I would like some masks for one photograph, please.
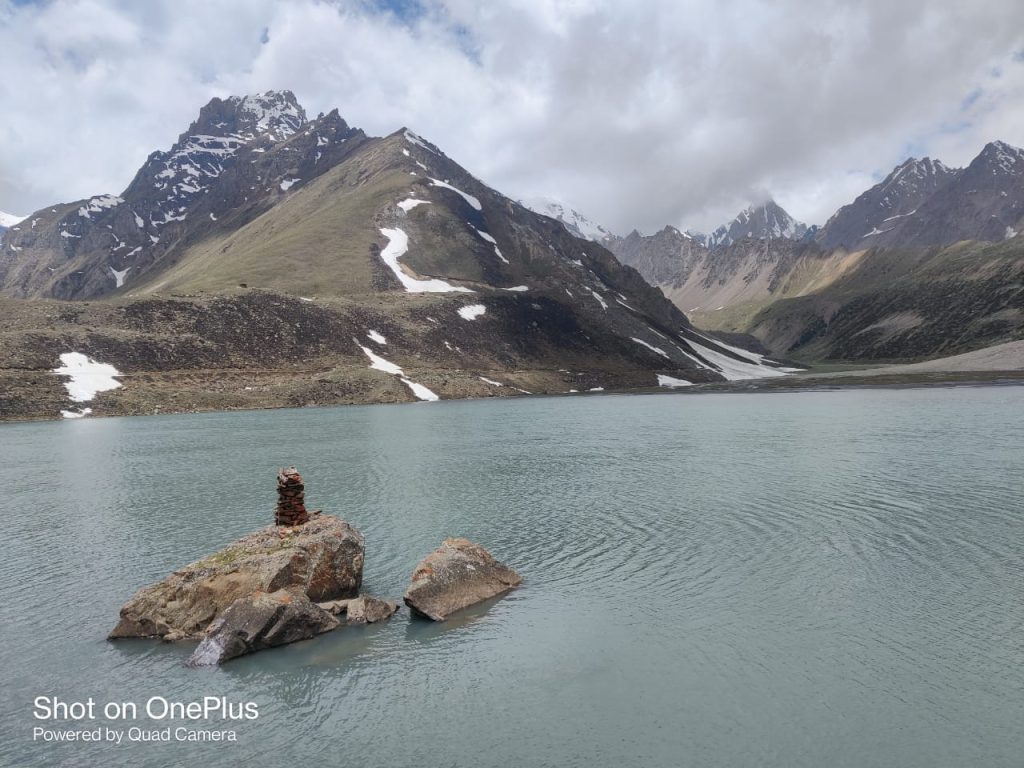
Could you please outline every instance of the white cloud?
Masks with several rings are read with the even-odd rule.
[[[437,143],[475,175],[514,197],[556,196],[617,231],[656,229],[666,223],[709,228],[768,190],[798,218],[819,223],[912,151],[960,165],[994,137],[1024,145],[1024,61],[1012,59],[1024,46],[1024,5],[993,0],[841,3],[651,1],[641,5],[610,0],[535,0],[529,3],[458,0],[432,4],[407,24],[391,13],[372,13],[369,2],[153,0],[145,3],[63,0],[22,7],[0,0],[0,209],[26,213],[51,202],[122,190],[150,151],[168,147],[210,97],[275,88],[292,88],[311,114],[337,107],[349,122],[379,136],[406,124]]]

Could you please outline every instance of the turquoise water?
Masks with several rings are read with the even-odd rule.
[[[7,541],[0,567],[0,620],[4,694],[0,699],[0,766],[326,765],[353,766],[1022,766],[1024,742],[1024,387],[765,394],[622,396],[530,399],[93,420],[0,426],[0,458],[6,474],[0,508]],[[308,503],[350,520],[367,536],[366,591],[399,599],[415,563],[449,534],[475,538],[525,576],[522,589],[441,626],[412,620],[404,609],[387,625],[347,629],[206,671],[182,666],[191,648],[146,641],[106,642],[120,605],[135,589],[273,519],[275,470],[294,462],[306,478]],[[215,695],[258,704],[256,721],[112,720],[40,722],[32,717],[35,696],[144,704],[151,696],[184,703]],[[236,743],[55,743],[33,742],[33,729],[162,729],[234,730]]]

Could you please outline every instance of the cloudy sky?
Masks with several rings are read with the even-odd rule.
[[[652,231],[666,224],[708,229],[771,194],[796,217],[818,224],[908,156],[929,154],[953,165],[965,164],[992,138],[1024,146],[1024,4],[1015,0],[691,1],[683,0],[280,0],[56,0],[46,2],[0,1],[0,210],[24,214],[47,204],[123,189],[151,150],[169,147],[210,97],[286,88],[293,90],[311,115],[337,107],[348,122],[378,136],[405,125],[426,136],[478,177],[512,197],[556,197],[617,232]]]

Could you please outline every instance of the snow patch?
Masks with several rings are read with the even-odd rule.
[[[279,186],[282,191],[288,191],[293,185],[302,180],[299,178],[293,178],[291,179],[285,179],[281,181]]]
[[[414,278],[405,273],[398,259],[408,251],[408,236],[404,231],[398,228],[383,228],[379,230],[389,241],[380,254],[383,261],[393,272],[402,284],[406,291],[412,293],[439,292],[472,292],[469,288],[454,286],[440,279],[432,279],[422,280]]]
[[[674,388],[678,387],[691,386],[692,382],[666,375],[658,374],[657,377],[658,386],[663,387]]]
[[[90,219],[92,213],[98,213],[106,209],[114,207],[124,202],[122,198],[114,195],[102,195],[90,199],[86,204],[78,209],[78,215],[85,218]]]
[[[51,370],[57,375],[71,377],[65,384],[70,399],[74,402],[86,402],[92,400],[98,393],[118,388],[123,385],[113,378],[122,374],[112,365],[101,363],[81,353],[71,352],[59,355],[62,366]]]
[[[879,230],[876,225],[871,231],[861,236],[866,237],[878,235],[883,234],[889,231],[892,231],[893,228],[883,230]]]
[[[762,364],[762,355],[737,348],[716,340],[701,336],[710,342],[735,353],[744,358],[745,362],[733,358],[715,351],[688,338],[687,343],[702,357],[716,367],[725,378],[730,381],[783,376],[787,374],[785,370],[770,367]]]
[[[481,304],[475,304],[462,307],[458,309],[458,313],[464,320],[471,321],[478,317],[486,313],[486,307]]]
[[[479,200],[475,197],[443,181],[428,177],[433,186],[447,189],[455,192],[461,196],[471,207],[478,211],[482,210],[482,206]]]
[[[510,263],[503,255],[497,245],[497,241],[488,233],[473,227],[474,231],[483,239],[493,245],[495,253],[501,261],[507,264]]]
[[[602,296],[592,289],[588,289],[592,295],[601,305],[604,310],[608,310],[608,304]]]
[[[504,386],[502,383],[482,376],[477,377],[482,381],[490,385],[500,387]]]
[[[431,402],[437,401],[440,399],[438,395],[423,385],[412,381],[404,377],[400,377],[401,382],[409,387],[412,392],[419,400]]]
[[[395,375],[404,375],[403,369],[399,366],[389,361],[378,355],[369,348],[364,346],[356,342],[371,361],[370,368],[378,370]]]
[[[407,198],[396,205],[407,213],[412,209],[421,204],[429,204],[431,201],[413,198]]]
[[[404,372],[401,367],[385,359],[353,339],[371,361],[370,368],[382,371],[390,374],[399,376],[400,380],[410,389],[415,397],[422,401],[436,401],[440,399],[438,395],[422,385],[412,381],[405,377]]]
[[[528,286],[524,285],[521,285],[502,289],[511,292],[524,292],[529,290]]]
[[[631,337],[631,340],[668,359],[670,359],[669,355],[664,350],[636,337]]]
[[[405,130],[404,135],[405,139],[411,143],[433,152],[434,151],[421,137],[409,130]]]
[[[113,267],[109,267],[111,273],[114,278],[116,283],[115,287],[119,288],[124,285],[126,276],[131,267],[128,267],[120,271],[113,269]]]
[[[376,330],[369,330],[366,335],[373,341],[377,343],[382,345],[386,345],[386,338]]]
[[[92,409],[87,407],[79,411],[65,410],[60,410],[61,416],[65,419],[76,419],[85,417],[92,413]]]

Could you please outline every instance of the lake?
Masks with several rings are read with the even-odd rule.
[[[0,425],[0,458],[6,474],[0,508],[8,539],[0,566],[0,618],[4,692],[0,706],[0,766],[326,765],[345,766],[922,766],[1022,766],[1024,749],[1024,386],[750,394],[587,396],[107,419]],[[134,590],[274,519],[276,469],[292,464],[303,472],[309,505],[348,519],[366,535],[365,591],[399,600],[415,564],[450,534],[476,539],[523,575],[523,588],[441,625],[412,619],[404,608],[388,624],[346,629],[205,671],[182,665],[194,646],[104,639]],[[195,701],[211,695],[259,705],[255,721],[131,721],[41,722],[33,717],[36,696],[95,702]],[[33,728],[162,728],[234,729],[237,743],[45,743],[33,740]]]

